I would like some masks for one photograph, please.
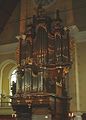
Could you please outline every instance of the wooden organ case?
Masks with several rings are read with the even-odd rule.
[[[49,114],[51,116],[50,119],[53,120],[69,120],[68,116],[69,108],[69,104],[70,98],[68,95],[67,87],[68,75],[71,66],[70,47],[69,30],[62,25],[62,21],[59,16],[59,12],[57,9],[56,14],[56,18],[51,18],[50,16],[46,15],[44,9],[40,6],[38,6],[37,13],[37,15],[35,15],[31,18],[30,23],[27,24],[26,28],[26,32],[18,37],[19,41],[19,46],[17,52],[17,62],[18,60],[17,75],[16,92],[17,93],[12,96],[12,106],[14,111],[16,111],[17,119],[18,120],[32,120],[32,116],[35,114],[36,115],[45,115]]]

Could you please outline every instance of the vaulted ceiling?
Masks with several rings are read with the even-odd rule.
[[[3,32],[4,27],[6,24],[8,20],[12,14],[12,13],[17,5],[19,1],[20,0],[0,0],[0,33]]]
[[[7,44],[11,43],[16,42],[16,39],[14,39],[16,34],[17,34],[19,26],[19,22],[16,21],[19,19],[20,2],[20,0],[0,0],[0,45]]]

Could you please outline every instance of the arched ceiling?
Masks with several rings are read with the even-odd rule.
[[[19,8],[20,10],[19,6],[20,8],[19,2],[20,4],[20,0],[0,0],[0,45],[7,44],[15,42],[14,36],[15,36],[18,31],[19,26],[18,28],[19,23],[15,21],[18,19],[19,19]]]
[[[3,30],[3,29],[7,22],[9,18],[12,14],[13,11],[17,5],[17,2],[18,4],[19,0],[0,0],[0,34]]]

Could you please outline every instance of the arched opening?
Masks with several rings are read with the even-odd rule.
[[[15,61],[10,59],[10,60],[3,61],[0,67],[0,77],[1,75],[0,80],[1,81],[0,88],[0,100],[1,106],[5,106],[5,107],[9,105],[8,103],[11,101],[9,95],[10,97],[10,91],[11,85],[10,87],[11,83],[11,74],[14,74],[12,73],[16,68],[16,62]]]
[[[13,94],[13,92],[15,92],[16,87],[15,89],[14,87],[14,90],[13,90],[13,85],[17,85],[16,84],[17,75],[16,77],[17,73],[16,74],[17,69],[14,69],[11,74],[10,79],[10,96],[14,95]],[[15,87],[17,86],[14,86]]]

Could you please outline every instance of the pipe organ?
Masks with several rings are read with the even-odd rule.
[[[62,21],[59,16],[59,12],[57,9],[56,13],[56,17],[55,18],[51,18],[50,16],[46,14],[43,8],[39,5],[37,11],[37,15],[35,15],[31,18],[29,23],[27,23],[25,33],[24,33],[17,37],[19,40],[19,45],[17,51],[17,61],[18,65],[17,70],[17,75],[16,92],[17,93],[12,96],[12,105],[13,109],[16,113],[17,117],[17,120],[32,120],[32,116],[35,114],[36,115],[44,115],[48,114],[51,115],[51,120],[69,120],[68,115],[69,109],[69,105],[70,97],[68,96],[67,85],[69,71],[72,63],[70,53],[71,47],[70,45],[71,41],[69,37],[69,30],[62,25]]]

